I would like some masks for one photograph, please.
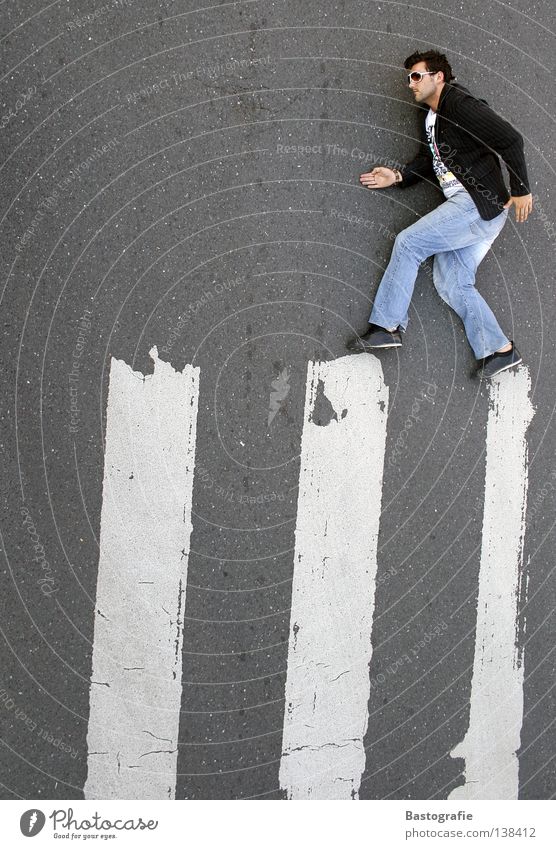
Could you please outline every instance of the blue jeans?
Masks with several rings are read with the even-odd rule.
[[[446,200],[435,209],[398,234],[395,240],[391,258],[378,289],[369,321],[389,329],[399,326],[404,331],[409,321],[408,310],[420,264],[428,257],[434,255],[433,268],[433,282],[440,296],[461,318],[469,342],[477,359],[481,359],[502,347],[509,341],[502,331],[492,311],[475,287],[475,276],[477,268],[506,222],[509,209],[502,210],[493,220],[487,221],[481,218],[473,200],[467,191],[461,191]]]

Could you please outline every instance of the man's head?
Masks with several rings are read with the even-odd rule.
[[[418,72],[425,74],[421,78],[411,79],[409,85],[414,94],[415,102],[424,103],[436,107],[442,89],[445,83],[451,82],[454,78],[451,67],[445,55],[432,50],[424,52],[414,52],[405,60],[404,65],[409,73]]]

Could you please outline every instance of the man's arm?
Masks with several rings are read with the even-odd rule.
[[[380,188],[386,188],[393,185],[404,188],[424,178],[434,177],[434,171],[432,165],[432,156],[425,153],[420,153],[416,158],[399,170],[383,166],[376,167],[371,171],[361,175],[360,180],[363,186],[373,189]]]
[[[430,152],[420,152],[410,163],[403,166],[400,171],[402,180],[396,184],[399,188],[404,188],[417,182],[422,179],[435,178],[432,162],[432,156]]]
[[[530,195],[529,181],[525,162],[523,137],[510,123],[501,117],[484,102],[469,95],[458,99],[454,112],[453,123],[490,149],[496,152],[503,160],[509,172],[510,184],[510,193],[512,197],[518,197]]]

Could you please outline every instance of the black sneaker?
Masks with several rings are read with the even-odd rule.
[[[479,361],[479,365],[477,369],[478,376],[481,378],[491,378],[500,372],[517,365],[522,362],[522,358],[512,340],[512,348],[506,352],[496,352]]]
[[[402,340],[399,328],[391,332],[375,324],[370,323],[366,333],[362,335],[357,335],[353,337],[348,341],[346,346],[350,351],[357,352],[367,351],[379,348],[402,347]]]

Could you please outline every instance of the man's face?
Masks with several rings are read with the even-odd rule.
[[[415,82],[411,81],[409,86],[414,95],[415,102],[419,103],[426,102],[430,98],[435,96],[443,81],[443,76],[442,72],[438,72],[433,75],[429,74],[421,78],[421,81]],[[412,66],[408,73],[415,71],[426,71],[428,70],[425,62],[419,62]]]

